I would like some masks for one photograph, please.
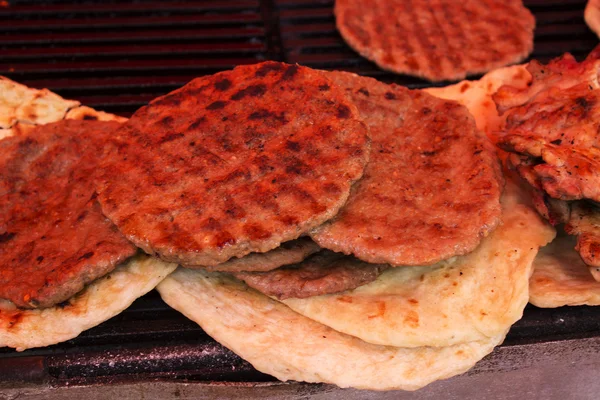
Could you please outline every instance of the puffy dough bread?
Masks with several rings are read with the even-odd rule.
[[[18,124],[29,125],[45,124],[63,119],[67,111],[80,105],[78,101],[66,100],[54,93],[46,89],[39,90],[30,88],[0,76],[0,139],[13,134],[11,128]]]
[[[518,185],[509,180],[502,201],[503,209],[502,224],[486,238],[478,248],[468,255],[453,258],[429,267],[410,267],[389,269],[371,283],[346,292],[300,299],[285,299],[284,303],[297,312],[341,332],[358,337],[370,343],[403,347],[432,346],[447,346],[499,336],[520,318],[529,298],[528,281],[532,271],[532,262],[540,247],[548,243],[554,238],[555,232],[526,202],[526,193],[521,190]]]
[[[169,264],[144,255],[140,255],[132,258],[108,274],[89,285],[81,292],[67,301],[51,308],[28,310],[20,310],[8,301],[0,300],[0,346],[14,347],[18,352],[29,348],[46,346],[68,340],[77,336],[83,331],[93,327],[120,313],[138,298],[150,291],[176,268],[176,264]]]
[[[209,335],[248,361],[257,369],[284,381],[291,380],[332,383],[342,387],[377,390],[416,390],[436,380],[443,379],[465,372],[503,340],[505,332],[485,340],[441,348],[421,347],[412,349],[373,345],[351,336],[340,333],[328,327],[296,313],[283,304],[267,297],[225,274],[179,268],[156,287],[163,299],[171,306],[199,324]]]
[[[568,235],[561,235],[550,244],[540,251],[534,262],[534,272],[530,280],[530,302],[536,306],[546,308],[554,308],[569,305],[588,305],[593,306],[600,305],[600,282],[596,281],[579,255],[574,249],[576,238]]]

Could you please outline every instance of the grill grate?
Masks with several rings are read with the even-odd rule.
[[[0,74],[33,87],[46,87],[70,99],[76,99],[94,108],[127,116],[153,98],[175,89],[195,77],[244,64],[270,59],[328,69],[342,69],[413,87],[430,85],[419,79],[390,74],[359,56],[346,45],[336,31],[331,0],[312,0],[138,1],[97,0],[75,1],[10,1],[0,3]],[[164,304],[156,292],[150,292],[118,316],[66,343],[20,353],[0,348],[0,386],[21,381],[35,382],[56,387],[114,382],[171,381],[266,382],[274,379],[254,370],[250,365],[210,339],[198,326]],[[581,59],[597,44],[598,40],[583,23],[582,14],[585,0],[525,0],[537,19],[536,42],[533,57],[544,61],[568,51]],[[600,308],[582,307],[544,310],[528,306],[523,319],[513,327],[504,346],[592,336],[600,335]]]

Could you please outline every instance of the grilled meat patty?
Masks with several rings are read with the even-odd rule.
[[[0,141],[0,266],[0,298],[8,299],[22,308],[48,307],[70,298],[90,282],[114,269],[117,265],[135,253],[136,249],[102,213],[96,197],[93,179],[96,175],[98,165],[111,134],[121,124],[114,122],[82,121],[67,120],[37,127],[24,136],[6,138]]]
[[[523,60],[533,50],[533,34],[535,19],[520,0],[371,0],[335,0],[335,11],[337,27],[345,41],[360,54],[387,70],[416,76],[435,81],[463,79],[468,74],[480,73]]]
[[[366,263],[350,256],[324,250],[299,263],[282,267],[268,272],[238,272],[232,273],[235,277],[244,281],[249,286],[265,294],[279,299],[296,298],[305,298],[319,295],[335,293],[355,288],[373,281],[384,271],[389,267],[389,265]]]
[[[321,248],[308,237],[303,237],[295,240],[283,243],[277,248],[265,253],[252,253],[240,258],[235,258],[212,267],[203,267],[209,271],[230,272],[255,271],[265,272],[273,270],[282,266],[301,262],[307,257],[321,250]]]
[[[493,145],[476,127],[473,119],[466,108],[454,102],[438,99],[421,91],[412,91],[402,87],[386,85],[373,79],[342,72],[332,72],[328,76],[343,89],[357,106],[362,117],[370,129],[372,139],[370,160],[363,177],[353,188],[347,203],[336,217],[311,232],[311,236],[321,247],[353,255],[367,262],[400,265],[425,265],[472,251],[499,222],[501,210],[499,201],[502,187],[500,167]]]
[[[334,216],[347,199],[352,184],[361,177],[368,158],[368,129],[360,120],[355,107],[323,73],[296,65],[267,62],[196,79],[182,88],[155,100],[139,110],[114,135],[120,149],[115,157],[107,161],[99,186],[99,200],[105,213],[130,240],[150,254],[155,254],[165,260],[188,265],[215,266],[233,257],[241,257],[252,252],[265,252],[296,238]]]

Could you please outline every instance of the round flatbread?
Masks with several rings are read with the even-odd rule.
[[[252,252],[265,252],[299,236],[334,216],[347,199],[352,183],[361,177],[368,157],[368,129],[360,120],[356,109],[323,73],[296,65],[267,62],[196,79],[182,88],[155,100],[138,111],[114,136],[119,152],[107,162],[104,175],[99,184],[99,198],[104,212],[130,240],[147,252],[181,264],[212,266]]]
[[[530,302],[536,306],[546,308],[554,308],[569,305],[586,305],[595,306],[600,305],[600,282],[596,281],[586,265],[582,260],[579,254],[574,250],[576,238],[568,235],[560,235],[552,243],[541,249],[534,262],[534,271],[530,281]]]
[[[377,390],[416,390],[436,380],[443,379],[465,372],[503,340],[504,333],[493,338],[480,341],[442,348],[423,347],[411,349],[372,345],[354,337],[343,334],[294,312],[284,305],[261,294],[225,274],[189,270],[180,268],[156,287],[166,303],[199,324],[208,334],[252,364],[259,371],[272,375],[281,380],[291,380],[332,383],[342,387]]]
[[[519,319],[528,300],[528,279],[532,271],[532,262],[539,248],[552,240],[555,233],[530,206],[525,205],[526,193],[509,180],[502,200],[503,208],[503,223],[470,254],[450,259],[429,267],[394,268],[386,271],[374,282],[345,293],[301,299],[288,299],[282,301],[297,312],[341,332],[358,337],[370,343],[403,347],[430,346],[446,346],[479,340],[499,335]]]
[[[102,213],[96,198],[94,179],[105,145],[113,131],[121,125],[115,122],[83,121],[67,120],[36,127],[26,135],[6,138],[0,141],[0,263],[2,270],[0,277],[0,298],[9,300],[23,308],[49,307],[65,300],[77,293],[88,283],[109,272],[122,262],[133,255],[137,250]]]
[[[466,75],[484,72],[525,59],[533,49],[534,17],[520,0],[434,0],[377,0],[373,1],[353,0],[335,0],[336,25],[345,41],[360,54],[387,70],[416,76],[435,81],[463,79]]]
[[[47,346],[75,338],[83,331],[98,325],[123,311],[137,299],[151,290],[178,266],[174,264],[169,264],[143,254],[130,259],[107,275],[96,280],[79,293],[61,304],[46,309],[26,310],[16,308],[12,303],[4,300],[0,301],[0,347],[7,346],[20,351],[30,348]]]
[[[352,255],[371,263],[387,263],[393,265],[426,265],[472,251],[488,233],[496,227],[500,219],[500,197],[502,182],[499,160],[492,144],[483,133],[479,132],[472,117],[466,108],[454,102],[439,99],[420,91],[416,91],[343,72],[332,72],[327,75],[352,99],[370,130],[372,139],[370,159],[362,179],[356,183],[347,202],[337,216],[311,232],[311,236],[321,247]]]

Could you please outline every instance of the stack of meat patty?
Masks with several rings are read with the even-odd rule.
[[[530,185],[535,206],[540,213],[554,225],[564,224],[566,233],[577,236],[576,248],[596,280],[600,280],[600,209],[598,205],[600,197],[597,173],[600,169],[599,135],[600,129],[600,84],[598,80],[598,71],[600,67],[600,47],[596,49],[580,64],[569,54],[553,60],[547,66],[533,60],[527,68],[534,78],[531,85],[523,90],[508,86],[502,87],[494,97],[500,111],[507,113],[506,129],[500,135],[499,146],[512,153],[508,161]]]
[[[340,72],[325,73],[298,66],[269,62],[201,78],[139,110],[113,137],[120,151],[106,163],[98,194],[104,212],[132,242],[149,253],[187,267],[230,272],[261,292],[281,298],[299,298],[347,290],[369,282],[389,267],[430,264],[472,251],[499,222],[501,179],[495,152],[486,137],[477,131],[472,117],[464,107],[415,91]]]

